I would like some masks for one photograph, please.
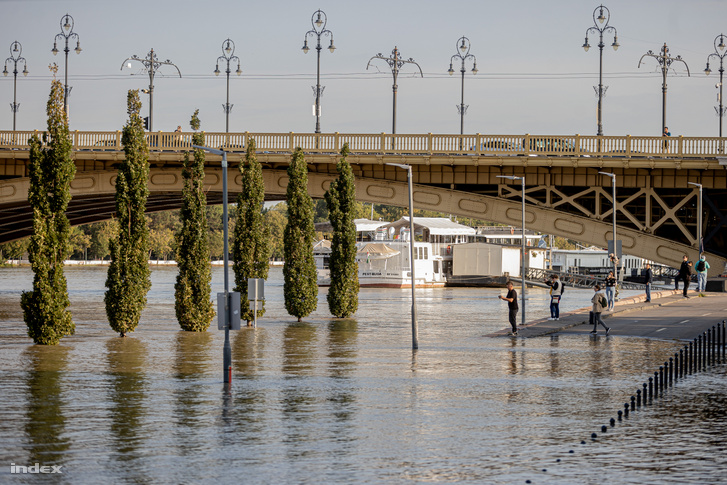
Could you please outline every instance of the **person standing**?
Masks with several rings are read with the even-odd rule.
[[[546,283],[551,287],[550,292],[551,297],[550,308],[551,316],[548,320],[559,320],[559,304],[563,293],[564,285],[559,279],[557,274],[553,274],[551,277],[551,281]]]
[[[709,264],[706,260],[703,253],[695,266],[695,268],[697,275],[698,287],[699,297],[704,296],[703,292],[706,291],[706,286],[708,270],[710,268]]]
[[[601,317],[603,310],[607,307],[608,303],[604,294],[600,292],[601,287],[597,285],[594,287],[595,293],[591,300],[592,304],[592,316],[593,330],[589,333],[596,335],[599,322],[602,327],[603,326],[606,332],[605,335],[608,336],[611,328],[606,326]]]
[[[687,294],[692,272],[691,271],[691,262],[688,261],[688,256],[684,255],[679,271],[678,278],[683,281],[683,295],[685,298],[689,298],[688,294]]]
[[[605,282],[606,288],[605,287],[608,305],[607,309],[608,311],[613,310],[614,306],[614,290],[616,283],[616,279],[614,275],[613,271],[610,270]]]
[[[504,300],[508,302],[509,314],[509,322],[512,328],[510,335],[517,336],[517,314],[519,309],[517,299],[518,298],[517,291],[515,290],[511,281],[508,281],[506,285],[508,291],[505,297],[501,295],[498,296],[499,299]]]
[[[653,279],[653,273],[651,267],[647,262],[645,272],[645,280],[646,302],[651,302],[651,287]]]

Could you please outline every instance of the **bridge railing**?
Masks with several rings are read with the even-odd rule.
[[[586,136],[578,135],[500,135],[478,134],[455,135],[447,134],[413,134],[283,133],[228,133],[204,132],[206,146],[222,147],[232,151],[244,151],[250,139],[254,137],[258,152],[292,153],[296,147],[301,147],[304,151],[337,154],[346,142],[353,153],[419,155],[518,156],[633,157],[651,157],[700,158],[724,155],[727,149],[727,138],[705,137]],[[122,151],[121,132],[87,131],[74,131],[70,133],[74,150]],[[145,135],[151,151],[177,151],[191,149],[192,132],[152,132]],[[0,131],[0,149],[28,150],[30,138],[35,134],[42,135],[41,131]]]

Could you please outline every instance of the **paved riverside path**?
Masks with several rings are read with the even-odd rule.
[[[646,303],[644,294],[619,300],[616,304],[614,311],[602,313],[602,318],[607,326],[611,328],[610,336],[632,336],[665,339],[691,340],[709,328],[727,318],[727,293],[706,292],[704,297],[699,297],[695,291],[689,291],[689,299],[682,297],[682,291],[667,290],[663,291],[652,291],[652,302]],[[543,319],[530,322],[518,328],[518,337],[526,338],[557,334],[581,334],[587,337],[593,328],[589,323],[590,301],[584,301],[587,307],[566,314],[562,313],[558,321]],[[507,328],[488,335],[488,337],[505,337],[511,329]],[[598,335],[604,336],[605,330],[599,324]]]

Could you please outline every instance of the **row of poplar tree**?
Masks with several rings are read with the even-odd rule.
[[[21,302],[28,333],[35,343],[55,345],[62,337],[76,333],[68,307],[70,303],[63,266],[69,252],[70,225],[65,213],[71,199],[70,188],[76,169],[71,157],[72,147],[63,100],[63,84],[53,79],[47,107],[48,128],[41,138],[34,134],[30,141],[29,179],[29,202],[33,212],[33,234],[27,251],[34,275],[32,291],[22,293]],[[120,165],[116,183],[116,233],[110,243],[111,260],[108,271],[104,301],[110,327],[123,337],[137,328],[151,283],[148,261],[149,235],[145,213],[148,190],[149,165],[138,90],[129,90],[127,98],[128,121],[121,132],[125,158]],[[178,274],[175,286],[175,312],[181,328],[188,331],[206,331],[215,315],[211,299],[211,275],[208,227],[205,210],[206,198],[203,185],[205,156],[201,149],[184,155],[181,228],[176,234]],[[300,320],[317,309],[318,298],[317,275],[312,251],[315,234],[313,222],[313,202],[308,192],[308,169],[301,149],[295,149],[288,170],[287,202],[289,215],[284,234],[284,298],[286,311]],[[264,185],[261,165],[256,161],[254,140],[250,140],[244,161],[239,166],[243,185],[237,203],[232,249],[235,290],[241,293],[242,318],[249,322],[255,318],[247,300],[247,278],[267,278],[271,251],[269,230],[263,220]],[[354,215],[355,201],[354,175],[347,160],[348,148],[346,144],[337,167],[340,176],[332,182],[325,196],[333,229],[330,264],[331,284],[327,299],[331,313],[338,317],[348,317],[357,311],[359,286],[357,274]],[[197,109],[191,119],[194,145],[205,145]],[[264,304],[256,316],[262,317],[265,311]]]

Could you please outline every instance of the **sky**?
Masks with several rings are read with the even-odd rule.
[[[461,0],[457,3],[426,0],[326,0],[315,3],[298,0],[239,1],[141,0],[0,0],[0,46],[8,56],[12,41],[20,41],[30,74],[17,80],[18,130],[46,129],[45,109],[52,77],[48,64],[59,63],[58,79],[64,78],[64,54],[51,55],[55,35],[61,32],[61,19],[66,12],[73,16],[83,52],[69,54],[70,126],[72,130],[120,131],[126,120],[126,91],[148,87],[149,80],[140,62],[121,70],[124,60],[134,54],[144,58],[152,47],[161,60],[170,59],[181,71],[182,79],[171,66],[162,67],[154,82],[154,131],[172,131],[179,125],[189,131],[189,118],[199,108],[204,132],[225,131],[225,76],[213,74],[225,38],[234,40],[243,75],[230,77],[230,132],[315,132],[313,112],[316,63],[315,48],[305,55],[301,49],[315,10],[324,10],[337,48],[332,55],[327,49],[329,38],[322,38],[321,66],[322,102],[321,131],[348,133],[392,132],[392,74],[384,61],[374,61],[367,72],[368,59],[380,53],[388,56],[396,45],[405,59],[412,58],[422,67],[423,79],[411,65],[403,68],[398,81],[397,133],[459,133],[460,74],[457,62],[452,78],[446,74],[459,37],[468,36],[479,73],[467,72],[465,82],[465,133],[495,134],[591,135],[597,132],[598,37],[589,35],[590,51],[582,50],[586,29],[594,25],[593,12],[599,3],[580,0]],[[712,75],[704,75],[707,56],[715,50],[714,38],[727,30],[727,0],[614,0],[605,4],[611,11],[610,25],[617,29],[620,48],[614,53],[612,33],[604,34],[604,84],[609,86],[603,105],[604,135],[661,135],[661,74],[656,60],[647,56],[639,69],[639,59],[650,50],[657,52],[666,41],[673,56],[680,55],[687,63],[692,77],[688,77],[683,63],[674,63],[668,77],[667,123],[673,136],[717,136],[718,61],[711,62]],[[13,75],[0,78],[0,130],[12,130]],[[148,95],[142,95],[144,117],[148,112]]]

